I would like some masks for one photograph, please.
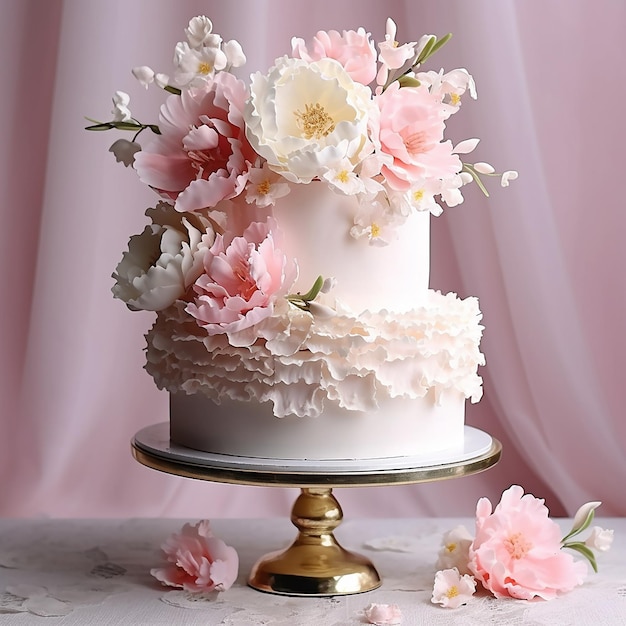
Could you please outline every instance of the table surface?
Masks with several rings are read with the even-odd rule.
[[[473,520],[440,518],[344,520],[334,535],[344,547],[369,557],[383,578],[382,587],[369,593],[327,598],[288,597],[258,592],[245,584],[254,562],[268,552],[289,546],[297,531],[286,518],[251,520],[211,520],[215,534],[237,549],[240,557],[240,573],[236,584],[224,593],[201,597],[161,586],[149,574],[150,568],[162,565],[159,547],[169,534],[178,531],[187,520],[165,519],[88,520],[20,519],[0,519],[0,624],[20,626],[24,624],[77,625],[165,624],[247,626],[355,626],[367,623],[361,612],[371,603],[398,604],[403,614],[403,625],[475,624],[558,625],[626,625],[626,519],[597,519],[598,525],[615,530],[615,539],[611,550],[598,556],[599,574],[590,569],[584,585],[553,601],[496,600],[485,594],[476,594],[467,605],[451,611],[430,603],[436,559],[443,533],[462,523],[472,531]],[[571,520],[556,520],[567,531],[571,525]]]

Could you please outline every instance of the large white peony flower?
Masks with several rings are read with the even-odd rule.
[[[371,149],[367,133],[368,112],[371,105],[371,92],[369,88],[354,81],[338,61],[328,58],[309,63],[303,60],[281,57],[267,75],[257,73],[252,76],[250,100],[245,110],[246,132],[249,141],[256,151],[266,159],[271,169],[280,173],[291,182],[307,183],[329,171],[344,168],[346,161],[353,169]]]
[[[214,244],[215,234],[210,221],[199,214],[187,214],[176,211],[171,205],[163,202],[145,213],[153,220],[141,234],[132,236],[129,241],[128,251],[124,254],[113,275],[116,282],[112,289],[114,296],[124,301],[130,309],[159,311],[169,306],[185,294],[186,290],[195,282],[202,272],[204,253]]]

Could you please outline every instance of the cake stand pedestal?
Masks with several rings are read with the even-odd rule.
[[[463,449],[455,451],[453,459],[440,454],[370,460],[330,461],[312,461],[251,458],[205,453],[169,443],[169,422],[146,427],[137,433],[131,443],[133,456],[140,463],[152,469],[189,478],[236,484],[294,487],[301,489],[291,511],[291,521],[298,530],[297,538],[287,549],[267,554],[254,565],[247,582],[250,586],[260,591],[291,596],[328,596],[363,593],[381,586],[381,579],[373,564],[364,556],[345,550],[335,539],[333,532],[342,521],[343,512],[332,490],[337,487],[359,487],[410,484],[462,477],[484,471],[497,463],[501,454],[501,444],[488,434],[469,426],[465,426],[465,443]]]

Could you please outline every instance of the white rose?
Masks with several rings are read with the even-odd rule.
[[[245,112],[247,137],[255,150],[268,161],[269,167],[295,183],[307,183],[329,170],[338,170],[343,160],[347,159],[354,168],[359,163],[369,141],[367,133],[368,112],[371,104],[371,92],[369,88],[353,81],[338,61],[328,58],[310,63],[300,59],[281,57],[267,75],[253,74],[251,84],[251,97]]]
[[[143,232],[130,238],[128,251],[124,254],[113,275],[116,282],[112,289],[114,296],[124,301],[130,309],[158,311],[168,307],[181,297],[202,273],[204,252],[214,243],[215,235],[211,223],[200,215],[180,213],[167,203],[159,203],[155,209],[150,209],[145,213],[152,218],[152,223],[145,228]]]

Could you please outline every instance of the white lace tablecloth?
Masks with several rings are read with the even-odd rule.
[[[241,567],[238,582],[226,592],[209,597],[196,597],[160,586],[149,574],[150,568],[161,564],[159,547],[169,534],[180,530],[185,520],[159,519],[97,520],[0,520],[0,624],[14,626],[27,624],[54,625],[193,625],[260,626],[347,626],[364,624],[363,609],[371,603],[397,604],[403,613],[403,625],[504,625],[597,626],[626,625],[626,519],[598,519],[599,525],[616,530],[612,550],[599,556],[599,574],[589,573],[585,584],[557,600],[532,602],[493,599],[486,595],[475,595],[469,604],[456,610],[444,609],[430,602],[437,553],[443,533],[461,523],[473,530],[472,519],[345,520],[334,534],[344,547],[370,557],[384,580],[381,588],[369,593],[329,598],[288,597],[258,592],[246,586],[246,578],[254,562],[267,552],[288,546],[297,532],[287,519],[241,520],[211,520],[215,534],[239,551]],[[569,520],[557,520],[565,530],[570,528]]]

